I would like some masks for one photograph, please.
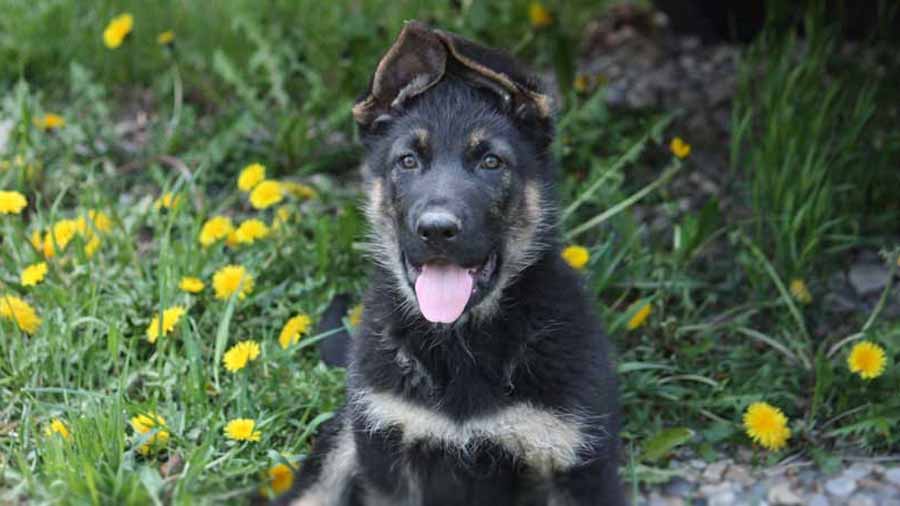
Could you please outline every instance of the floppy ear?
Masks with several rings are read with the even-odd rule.
[[[354,119],[362,126],[368,126],[389,113],[393,109],[398,109],[404,101],[423,92],[435,84],[443,77],[446,66],[447,51],[439,40],[423,24],[416,22],[409,22],[404,27],[397,39],[380,61],[370,83],[368,93],[352,107]]]
[[[542,91],[537,80],[532,77],[511,57],[500,51],[484,47],[451,33],[431,29],[424,24],[413,21],[406,24],[395,42],[380,61],[366,93],[353,107],[353,115],[358,124],[365,129],[401,110],[405,101],[428,90],[449,73],[475,86],[489,90],[498,96],[508,113],[521,120],[532,120],[549,124],[552,111],[550,97]]]

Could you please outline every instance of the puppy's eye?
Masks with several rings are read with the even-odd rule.
[[[418,162],[415,156],[411,155],[403,155],[399,160],[399,164],[401,168],[408,169],[414,169],[418,167]]]
[[[482,159],[481,166],[483,168],[492,170],[500,168],[503,164],[503,161],[495,155],[489,154]]]

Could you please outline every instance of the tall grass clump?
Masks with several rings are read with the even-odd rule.
[[[773,30],[762,34],[747,53],[742,70],[741,83],[733,112],[732,165],[746,176],[753,223],[749,230],[759,246],[770,253],[777,268],[787,275],[801,276],[823,251],[847,245],[846,239],[858,224],[855,218],[858,208],[856,185],[869,179],[867,166],[862,163],[859,146],[868,143],[869,126],[875,111],[876,82],[857,86],[849,74],[831,68],[840,43],[835,30],[824,27],[821,21],[811,18],[805,24],[805,36],[801,38],[795,31],[782,35]]]

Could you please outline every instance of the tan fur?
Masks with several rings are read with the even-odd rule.
[[[336,446],[327,455],[322,465],[322,470],[318,480],[301,496],[291,502],[291,506],[317,506],[337,504],[344,491],[357,472],[358,463],[355,444],[350,420],[347,420],[336,438]]]
[[[373,431],[399,428],[403,434],[403,444],[424,443],[463,453],[469,453],[477,450],[480,443],[489,441],[502,447],[515,457],[545,476],[554,472],[567,469],[579,463],[579,452],[591,443],[582,431],[582,422],[577,416],[553,412],[525,403],[514,404],[490,415],[475,417],[460,423],[443,414],[412,403],[389,393],[364,391],[357,394],[352,401],[357,407],[356,412],[367,429]]]

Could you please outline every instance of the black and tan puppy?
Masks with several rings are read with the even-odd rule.
[[[302,465],[296,487],[287,503],[297,505],[624,505],[617,469],[619,413],[616,383],[606,341],[578,275],[560,259],[553,187],[555,172],[548,150],[553,135],[550,103],[537,84],[507,55],[414,22],[408,24],[378,65],[368,91],[353,109],[367,153],[364,168],[369,200],[367,212],[372,228],[371,252],[376,263],[362,321],[350,352],[347,405],[321,429],[313,453]]]

